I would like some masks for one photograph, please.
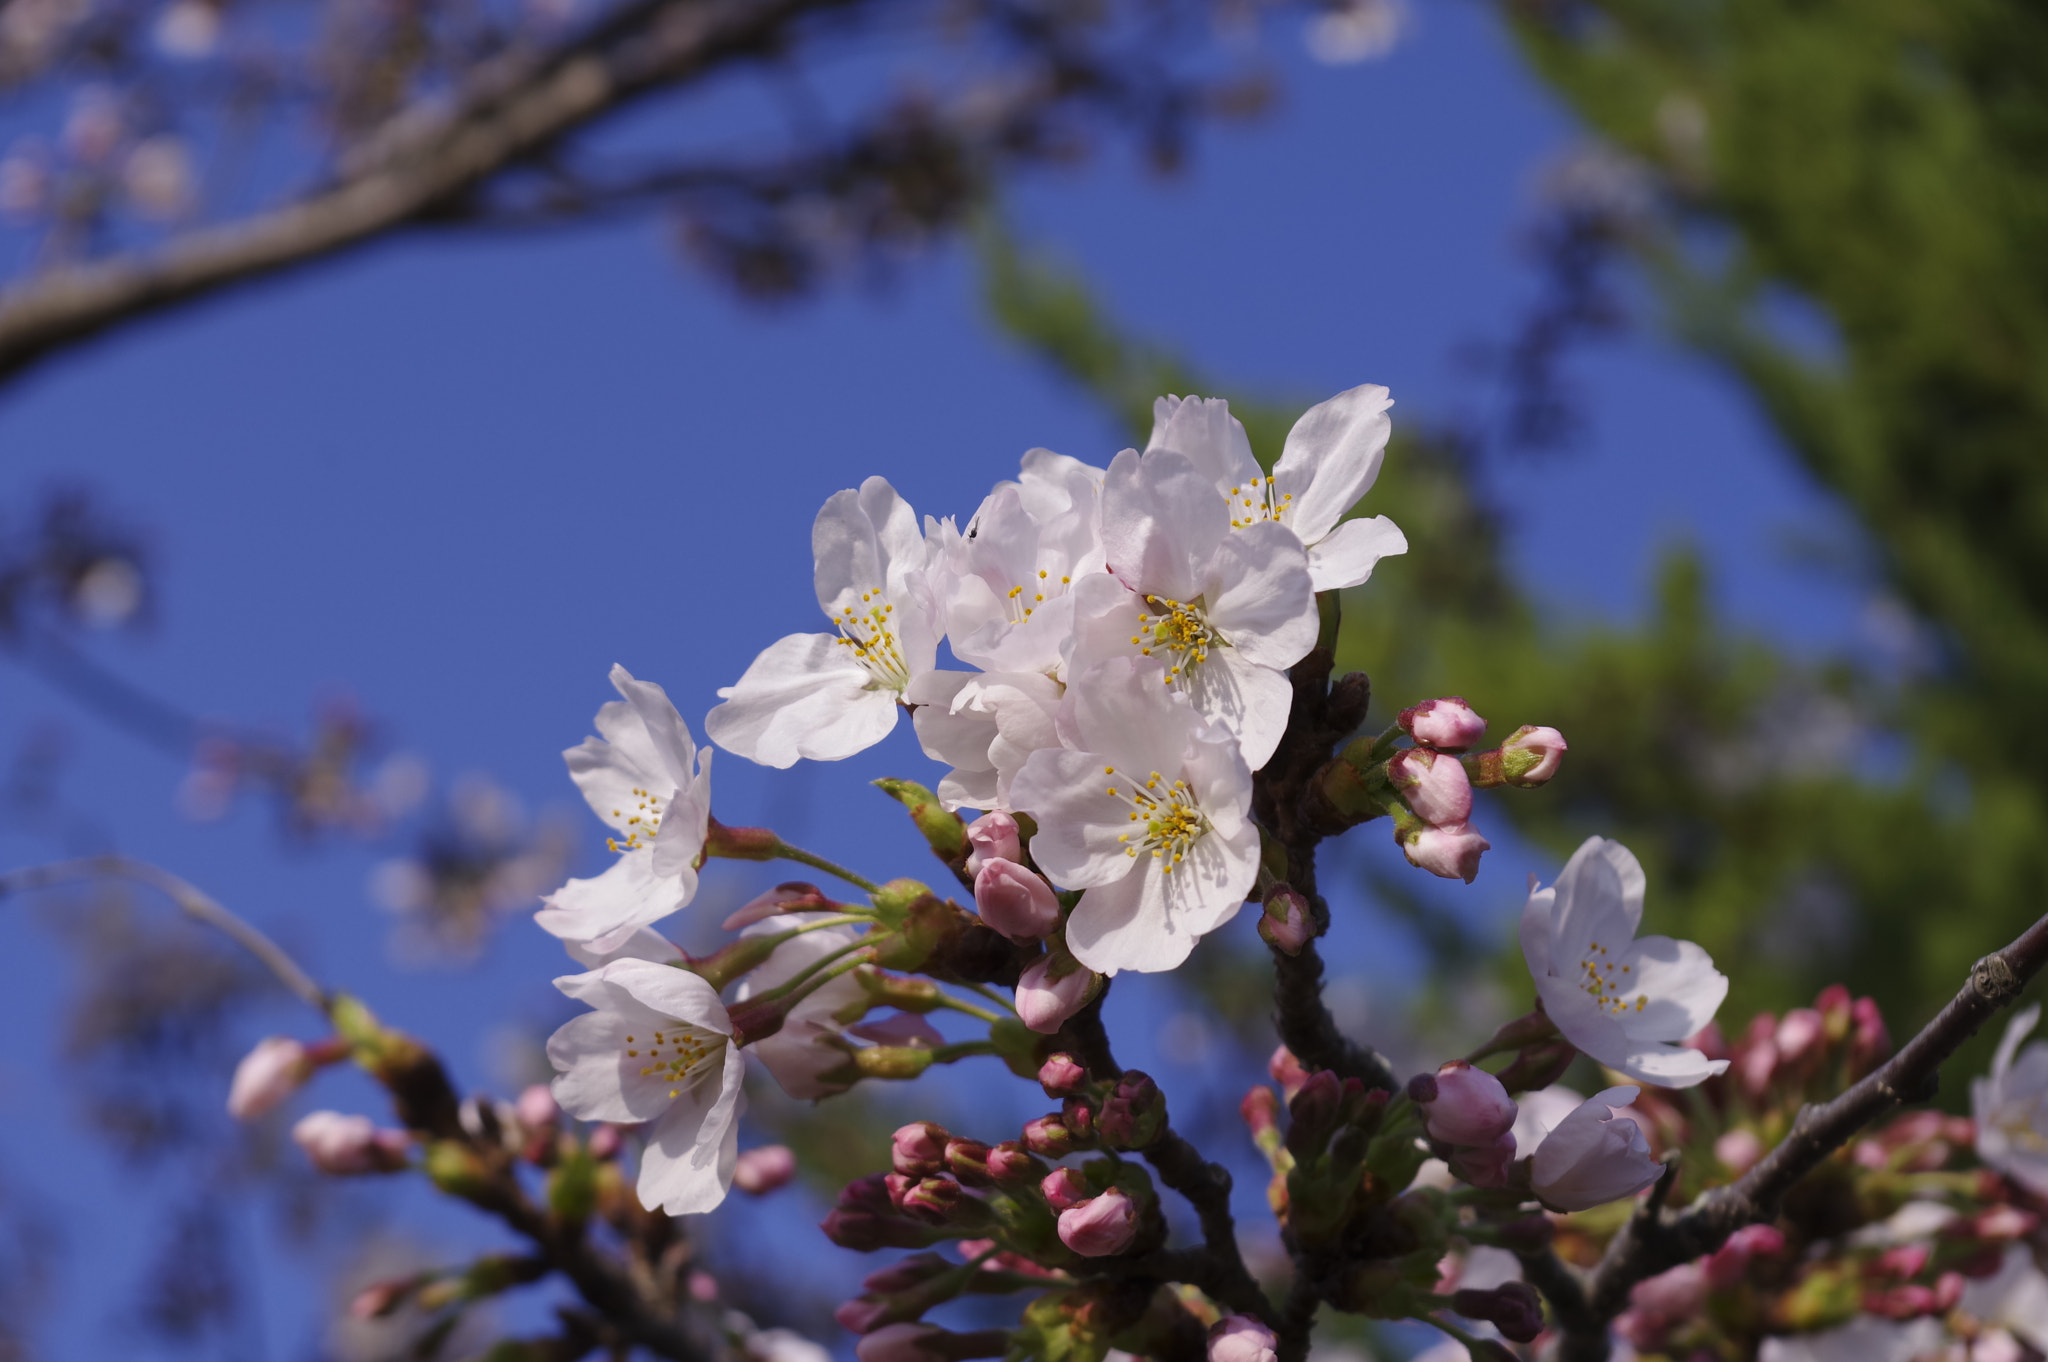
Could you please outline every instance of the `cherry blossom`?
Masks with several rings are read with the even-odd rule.
[[[1632,1086],[1619,1086],[1597,1093],[1561,1120],[1536,1146],[1531,1169],[1533,1188],[1545,1203],[1560,1210],[1579,1211],[1627,1196],[1651,1184],[1661,1173],[1664,1166],[1652,1157],[1641,1127],[1621,1111],[1641,1090]]]
[[[1285,670],[1311,651],[1319,625],[1305,552],[1292,533],[1271,522],[1231,531],[1228,507],[1196,466],[1177,452],[1161,451],[1141,456],[1127,449],[1110,464],[1103,493],[1103,540],[1111,574],[1086,578],[1075,586],[1075,630],[1069,672],[1076,675],[1107,658],[1146,656],[1163,664],[1152,691],[1184,693],[1198,713],[1236,735],[1251,770],[1268,760],[1286,726],[1293,692]]]
[[[619,959],[590,972],[555,979],[557,989],[594,1009],[562,1026],[548,1039],[547,1055],[558,1072],[552,1090],[562,1109],[579,1120],[647,1125],[636,1188],[643,1206],[673,1215],[707,1212],[725,1199],[736,1163],[738,1102],[745,1066],[726,1011],[709,983],[686,970],[639,959]]]
[[[1256,877],[1261,840],[1249,813],[1251,778],[1246,763],[1226,734],[1204,722],[1183,698],[1160,695],[1163,665],[1158,659],[1113,659],[1079,678],[1060,708],[1059,727],[1066,746],[1034,752],[1012,785],[1015,804],[1035,817],[1040,829],[1030,848],[1038,865],[1055,884],[1084,891],[1065,924],[1067,945],[1077,959],[1096,972],[1168,970],[1185,960],[1197,939],[1235,917]]]
[[[1637,938],[1647,881],[1639,863],[1624,845],[1595,836],[1580,845],[1550,888],[1532,888],[1521,917],[1520,942],[1543,1008],[1565,1037],[1590,1057],[1638,1081],[1664,1087],[1691,1087],[1729,1066],[1679,1044],[1711,1021],[1729,986],[1699,945],[1662,936]]]
[[[1972,1113],[1977,1132],[1976,1152],[1983,1161],[2041,1195],[2048,1195],[2048,1044],[2037,1041],[2020,1050],[2020,1044],[2038,1023],[2041,1010],[2037,1003],[2016,1014],[2007,1026],[1987,1076],[1971,1080]]]
[[[837,633],[788,635],[762,652],[735,685],[718,691],[724,701],[706,717],[706,731],[719,746],[764,765],[784,769],[800,759],[839,760],[870,747],[893,731],[906,688],[933,665],[939,634],[925,574],[927,551],[912,510],[884,478],[869,477],[858,490],[836,492],[820,511],[813,526],[814,584],[818,601]]]
[[[1405,536],[1386,516],[1344,521],[1344,517],[1370,489],[1379,474],[1391,428],[1386,412],[1393,402],[1386,387],[1362,384],[1313,407],[1293,425],[1271,475],[1265,474],[1253,456],[1247,435],[1223,399],[1163,397],[1155,402],[1153,431],[1146,451],[1170,450],[1187,456],[1229,499],[1232,526],[1240,529],[1267,523],[1281,524],[1307,548],[1314,590],[1342,589],[1366,582],[1380,558],[1407,552]]]
[[[779,1029],[750,1047],[787,1095],[802,1100],[814,1100],[844,1091],[847,1084],[826,1080],[825,1074],[845,1064],[849,1043],[843,1037],[847,1026],[833,1015],[866,997],[856,979],[850,973],[827,981],[789,1008]],[[735,995],[738,1003],[779,987],[853,944],[859,938],[855,927],[843,925],[810,930],[776,947],[773,955],[739,982]],[[748,926],[742,936],[777,935],[805,925],[808,919],[800,913],[765,918]]]
[[[1027,672],[977,673],[935,669],[915,679],[905,697],[917,707],[912,720],[925,754],[952,767],[935,791],[946,808],[1010,809],[1010,784],[1032,752],[1059,744],[1053,718],[1066,688],[1048,676]]]
[[[573,879],[547,898],[535,921],[554,936],[590,944],[601,953],[621,943],[638,929],[688,905],[697,889],[697,869],[710,819],[710,751],[699,752],[689,730],[660,686],[634,679],[623,667],[613,666],[609,680],[625,699],[606,703],[595,718],[601,738],[589,738],[564,754],[571,775],[594,812],[618,834],[606,842],[617,858],[603,874],[591,879]]]

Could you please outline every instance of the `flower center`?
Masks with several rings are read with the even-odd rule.
[[[631,817],[618,808],[612,811],[613,818],[624,818],[623,830],[627,833],[625,839],[607,838],[608,848],[616,853],[634,850],[651,843],[661,824],[660,797],[636,787],[632,792],[638,801]]]
[[[1292,494],[1278,494],[1273,476],[1269,475],[1261,479],[1255,479],[1247,485],[1230,489],[1233,528],[1243,528],[1264,521],[1279,522],[1290,507]]]
[[[1040,568],[1036,574],[1036,578],[1029,586],[1021,585],[1013,586],[1007,594],[1006,605],[1009,623],[1021,623],[1031,617],[1037,606],[1048,598],[1048,594],[1060,596],[1071,583],[1071,577],[1063,575],[1056,585],[1051,582],[1048,571]]]
[[[1638,991],[1631,998],[1627,991],[1633,981],[1626,977],[1632,973],[1632,967],[1626,963],[1617,965],[1610,960],[1608,949],[1595,942],[1590,942],[1586,957],[1579,962],[1580,986],[1597,1001],[1602,1009],[1616,1015],[1632,1011],[1641,1011],[1647,1004],[1647,995]]]
[[[1208,621],[1201,601],[1186,603],[1155,596],[1145,596],[1147,612],[1140,617],[1141,632],[1132,636],[1131,643],[1139,647],[1142,655],[1152,656],[1156,648],[1168,654],[1165,680],[1168,685],[1187,682],[1192,667],[1208,659],[1210,644],[1227,645]]]
[[[1130,805],[1129,821],[1143,826],[1119,836],[1128,857],[1137,858],[1143,851],[1160,863],[1162,873],[1170,874],[1191,847],[1209,830],[1210,824],[1196,803],[1194,793],[1183,778],[1169,782],[1156,770],[1141,782],[1126,775],[1127,785],[1107,785],[1105,793]],[[1120,774],[1114,766],[1106,765],[1103,774],[1114,777]]]
[[[856,658],[875,680],[869,686],[902,691],[909,682],[909,670],[892,626],[893,605],[882,603],[880,591],[862,592],[860,610],[849,604],[834,621],[841,636],[838,642],[853,649]]]
[[[655,1076],[657,1080],[676,1084],[667,1095],[676,1098],[682,1089],[708,1070],[708,1059],[723,1052],[725,1037],[678,1022],[665,1029],[656,1031],[644,1057],[649,1061],[637,1070],[641,1077]],[[642,1058],[637,1037],[628,1034],[626,1056],[630,1058]]]

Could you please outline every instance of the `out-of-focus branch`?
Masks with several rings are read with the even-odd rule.
[[[118,855],[104,855],[41,865],[0,874],[0,897],[61,885],[100,879],[125,879],[146,885],[166,895],[188,916],[222,932],[253,955],[298,998],[325,1014],[332,998],[272,939],[188,882],[153,865]]]
[[[803,15],[845,7],[856,0],[645,0],[617,11],[552,52],[511,52],[480,67],[455,97],[402,112],[343,162],[338,180],[298,201],[235,223],[194,230],[158,249],[54,269],[0,293],[0,378],[17,372],[50,353],[119,322],[327,256],[447,208],[494,174],[547,148],[559,138],[644,96],[732,59],[770,52]]]
[[[2011,1003],[2048,960],[2048,916],[2044,916],[2010,945],[1980,960],[1957,995],[1888,1062],[1827,1103],[1802,1107],[1788,1136],[1736,1182],[1705,1192],[1682,1212],[1664,1211],[1652,1200],[1617,1234],[1582,1290],[1587,1310],[1560,1309],[1563,1362],[1605,1362],[1609,1351],[1607,1324],[1624,1309],[1635,1284],[1720,1247],[1739,1227],[1775,1218],[1784,1197],[1798,1181],[1865,1126],[1907,1103],[1927,1100],[1937,1088],[1939,1068],[1982,1024]],[[1571,1307],[1570,1293],[1551,1299]]]

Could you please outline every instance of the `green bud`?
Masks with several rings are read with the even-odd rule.
[[[1050,1054],[1055,1041],[1054,1037],[1035,1032],[1014,1016],[1004,1016],[990,1026],[989,1040],[1010,1070],[1021,1078],[1036,1079]]]
[[[427,1147],[424,1166],[428,1177],[439,1190],[466,1200],[478,1200],[491,1190],[493,1180],[489,1169],[480,1156],[466,1143],[455,1140],[437,1140]]]
[[[589,1218],[595,1206],[597,1194],[596,1176],[598,1163],[582,1145],[578,1144],[572,1153],[560,1161],[550,1174],[547,1185],[547,1197],[550,1210],[557,1220],[565,1224],[581,1224]]]
[[[871,783],[899,801],[907,808],[913,821],[937,857],[950,866],[964,866],[968,850],[965,825],[957,815],[943,807],[934,793],[915,782],[884,777]]]
[[[715,989],[721,990],[738,978],[766,961],[780,944],[780,934],[766,934],[739,938],[705,958],[689,960],[685,967],[707,981]]]
[[[855,977],[867,996],[867,1007],[892,1006],[902,1011],[920,1014],[928,1013],[938,1007],[942,996],[936,984],[928,980],[893,975],[873,970],[856,971]]]
[[[356,1050],[359,1059],[367,1052],[373,1052],[382,1044],[384,1037],[383,1028],[373,1013],[358,999],[346,994],[335,994],[329,1005],[329,1016],[338,1033]]]
[[[1112,1346],[1112,1333],[1105,1327],[1101,1309],[1082,1289],[1044,1294],[1026,1307],[1013,1343],[1011,1356],[1030,1358],[1040,1362],[1102,1362]]]

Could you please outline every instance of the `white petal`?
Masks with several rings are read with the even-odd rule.
[[[1190,737],[1199,724],[1195,710],[1165,682],[1164,667],[1155,659],[1120,658],[1101,663],[1076,677],[1065,694],[1056,721],[1061,738],[1072,748],[1097,754],[1126,774],[1142,780],[1152,772],[1177,775]]]
[[[1300,491],[1285,487],[1294,497],[1288,508],[1288,518],[1305,543],[1320,540],[1369,490],[1378,476],[1392,426],[1386,412],[1392,401],[1385,386],[1367,384],[1348,390],[1310,409],[1291,428],[1275,472],[1276,486],[1308,475]]]
[[[648,927],[637,927],[632,930],[621,943],[604,951],[593,950],[587,943],[564,939],[564,948],[571,958],[593,971],[615,959],[642,959],[664,964],[681,961],[683,952],[672,942]]]
[[[1387,516],[1381,515],[1342,522],[1307,549],[1312,585],[1317,592],[1356,586],[1368,580],[1380,558],[1406,553],[1409,546],[1404,534]]]
[[[1146,453],[1167,449],[1187,457],[1214,486],[1226,489],[1262,476],[1241,422],[1229,412],[1227,399],[1165,396],[1154,400],[1154,423]]]
[[[695,875],[666,877],[653,873],[653,852],[645,847],[622,853],[600,876],[588,879],[572,879],[548,897],[534,919],[542,929],[562,939],[590,943],[594,950],[608,952],[624,941],[634,929],[654,923],[684,907],[695,887]]]
[[[1182,455],[1165,451],[1143,456],[1127,449],[1113,460],[1106,477],[1103,498],[1103,542],[1107,564],[1125,584],[1144,593],[1189,602],[1200,593],[1203,568],[1230,531],[1228,510],[1221,492]]]
[[[674,876],[686,881],[686,901],[695,894],[696,864],[705,844],[711,811],[710,775],[713,752],[705,749],[698,757],[699,771],[690,781],[675,792],[664,813],[662,822],[654,840],[653,870],[656,875]]]
[[[1729,1068],[1729,1060],[1711,1060],[1701,1052],[1690,1048],[1637,1042],[1639,1047],[1616,1062],[1602,1060],[1626,1076],[1654,1085],[1677,1089],[1693,1087]]]
[[[1531,888],[1519,921],[1519,937],[1526,964],[1533,978],[1540,980],[1553,977],[1551,946],[1554,933],[1555,888],[1536,888],[1534,874],[1530,876]]]
[[[659,773],[668,789],[687,788],[695,777],[696,745],[685,723],[660,685],[635,679],[624,667],[615,664],[608,679],[632,707],[660,763],[651,774]],[[666,796],[667,789],[658,792]]]
[[[1596,836],[1583,843],[1568,861],[1555,884],[1557,906],[1553,922],[1552,969],[1575,979],[1596,946],[1605,946],[1611,955],[1632,940],[1641,915],[1644,879],[1639,865],[1624,846]]]
[[[1128,876],[1134,863],[1119,838],[1140,825],[1130,822],[1130,802],[1105,793],[1108,789],[1128,787],[1129,777],[1106,774],[1101,754],[1049,748],[1032,754],[1011,785],[1010,799],[1017,810],[1030,813],[1040,828],[1032,844],[1033,859],[1053,882],[1065,888],[1091,888]]]
[[[1314,647],[1320,627],[1304,549],[1291,531],[1268,521],[1232,535],[1214,554],[1204,581],[1208,619],[1244,659],[1264,666],[1284,669],[1299,661]]]
[[[1155,866],[1133,864],[1131,871],[1121,879],[1086,890],[1067,922],[1067,944],[1080,963],[1097,972],[1112,975],[1126,968],[1141,972],[1171,971],[1185,961],[1197,939],[1192,933],[1172,931],[1168,924],[1163,879]]]
[[[1729,979],[1714,969],[1710,955],[1697,944],[1662,936],[1640,937],[1628,951],[1616,953],[1629,970],[1624,977],[1633,980],[1620,990],[1626,1000],[1638,996],[1648,999],[1640,1012],[1632,1006],[1618,1017],[1625,1031],[1636,1040],[1679,1042],[1699,1031],[1711,1021],[1729,989]]]
[[[618,988],[642,1006],[661,1015],[716,1034],[731,1035],[731,1021],[712,984],[691,971],[649,961],[629,958],[610,962],[597,971],[607,985]]]
[[[763,651],[736,684],[719,692],[725,701],[706,715],[706,733],[719,746],[763,765],[785,769],[799,759],[839,760],[872,746],[893,730],[898,715],[895,692],[868,688],[871,677],[834,635],[789,635]]]
[[[1238,739],[1246,763],[1253,771],[1263,767],[1284,734],[1293,696],[1291,684],[1284,673],[1246,661],[1233,648],[1218,648],[1194,670],[1190,693],[1196,711],[1204,718],[1223,727]]]
[[[909,577],[924,570],[924,549],[914,512],[884,479],[871,476],[858,491],[850,489],[835,493],[820,510],[813,527],[814,583],[820,607],[835,617],[843,606],[857,602],[861,592],[885,591],[891,595],[910,589]]]
[[[721,1075],[715,1080],[709,1076],[678,1095],[671,1109],[651,1128],[642,1156],[637,1188],[643,1207],[661,1209],[671,1216],[707,1212],[721,1203],[729,1190],[737,1153],[737,1114],[745,1063],[737,1047],[727,1044]]]
[[[2030,1005],[2013,1016],[2005,1030],[1993,1059],[1990,1071],[1994,1082],[2000,1082],[2012,1065],[2014,1056],[2020,1044],[2037,1025],[2042,1008],[2038,1003]]]
[[[949,764],[963,774],[986,772],[993,776],[994,767],[988,756],[988,747],[997,734],[995,715],[968,706],[955,707],[961,689],[979,680],[974,672],[933,671],[916,679],[906,693],[906,699],[918,706],[913,715],[913,725],[923,751],[931,759]]]

